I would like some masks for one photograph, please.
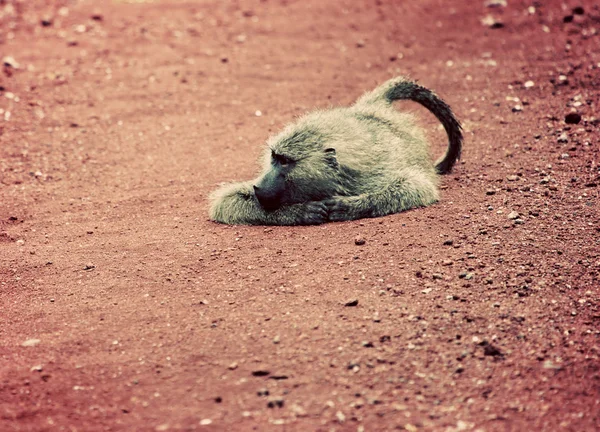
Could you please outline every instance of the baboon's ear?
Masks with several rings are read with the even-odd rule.
[[[324,151],[325,155],[325,159],[326,161],[331,167],[336,168],[338,167],[338,164],[336,156],[336,150],[333,148],[326,148]]]

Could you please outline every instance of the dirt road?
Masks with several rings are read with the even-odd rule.
[[[0,234],[0,431],[392,431],[595,431],[600,429],[600,143],[600,8],[595,1],[512,1],[489,8],[483,1],[193,1],[160,0],[152,1],[0,0]],[[207,196],[220,182],[252,178],[265,139],[299,114],[314,108],[349,104],[365,91],[395,75],[409,75],[446,98],[462,121],[466,137],[463,161],[442,181],[442,200],[434,206],[382,218],[310,227],[243,227],[218,225],[207,220]],[[435,156],[442,153],[446,137],[432,114],[408,102],[398,107],[415,111],[429,132]]]

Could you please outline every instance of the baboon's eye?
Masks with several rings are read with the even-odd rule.
[[[277,154],[273,152],[271,157],[281,165],[284,166],[286,166],[293,162],[291,159],[285,156]]]

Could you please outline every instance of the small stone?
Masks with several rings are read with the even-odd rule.
[[[365,46],[365,41],[363,40],[358,40],[356,43],[356,47],[359,48],[361,48]]]
[[[44,27],[48,27],[52,25],[52,21],[49,19],[42,19],[40,22],[40,24]]]
[[[259,389],[257,392],[257,395],[260,397],[268,396],[270,393],[268,389],[264,388],[263,389]]]
[[[522,219],[518,218],[514,220],[514,224],[519,225],[521,225],[525,223],[526,222]]]
[[[507,180],[510,181],[517,181],[519,178],[519,176],[515,175],[509,175],[508,177],[507,175]]]
[[[517,219],[519,217],[519,213],[515,211],[511,211],[507,216],[508,219],[513,220]]]
[[[83,270],[89,271],[90,270],[94,269],[96,266],[95,265],[91,263],[87,263],[83,268]]]
[[[448,259],[444,260],[442,262],[443,267],[444,266],[449,266],[453,265],[453,261]]]
[[[237,369],[238,365],[238,363],[236,362],[231,363],[228,367],[228,369],[233,370]]]
[[[267,404],[268,408],[282,408],[284,405],[284,399],[279,397],[278,397],[270,399]]]
[[[35,372],[41,372],[43,369],[42,365],[36,365],[32,367],[31,367],[30,371]]]
[[[554,363],[550,360],[545,360],[543,364],[543,368],[545,369],[558,370],[562,369],[562,366],[558,365]]]
[[[453,244],[453,240],[449,239],[447,241],[446,239],[443,243],[444,246],[452,246]]]
[[[12,56],[4,56],[2,60],[4,66],[11,67],[15,69],[19,69],[20,65],[19,64]]]
[[[521,112],[523,110],[523,106],[518,104],[514,106],[513,105],[512,112]]]
[[[359,301],[358,299],[352,299],[348,301],[344,304],[344,306],[349,307],[354,307],[358,305]]]
[[[498,29],[504,27],[504,24],[491,15],[488,15],[481,19],[481,21],[482,25],[494,29]]]
[[[102,14],[100,13],[95,13],[91,15],[91,19],[95,21],[103,21],[104,18]]]
[[[252,375],[256,377],[262,377],[266,376],[270,374],[270,371],[264,370],[254,370],[256,371],[252,371]]]
[[[337,411],[336,413],[336,417],[339,423],[344,423],[346,419],[346,417],[341,411]]]
[[[534,81],[530,80],[529,80],[525,82],[524,85],[525,88],[531,88],[535,86]]]
[[[302,407],[296,404],[295,404],[290,407],[293,413],[298,417],[303,417],[307,416],[307,414],[306,410]]]
[[[260,110],[256,110],[255,112],[255,116],[257,117],[261,117],[262,116],[262,112]]]
[[[273,343],[275,344],[279,344],[280,342],[280,337],[281,336],[277,335],[273,338]]]
[[[464,279],[469,280],[470,280],[474,277],[474,273],[467,273],[464,278]]]
[[[366,240],[361,236],[357,236],[354,240],[355,245],[364,245],[366,242]]]
[[[496,190],[492,189],[488,189],[487,191],[486,189],[486,195],[491,196],[491,195],[495,195],[496,194]]]
[[[507,5],[507,1],[505,0],[487,0],[485,3],[486,6],[491,8],[496,7],[506,7]]]
[[[203,426],[205,425],[209,425],[212,424],[212,420],[210,419],[204,419],[202,420],[201,420],[199,424]]]
[[[571,112],[565,116],[565,123],[570,124],[576,124],[580,123],[581,119],[581,115],[575,112]]]
[[[441,280],[443,279],[443,275],[439,273],[433,273],[432,276],[433,279],[436,280]]]
[[[42,340],[33,338],[25,341],[21,344],[21,346],[26,347],[34,347],[41,343],[41,341]]]

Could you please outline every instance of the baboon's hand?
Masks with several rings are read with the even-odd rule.
[[[283,207],[274,213],[281,212],[281,215],[277,219],[278,224],[287,225],[311,225],[322,224],[328,220],[328,207],[323,201],[313,201],[310,202]]]
[[[342,221],[353,220],[365,216],[361,210],[362,208],[363,201],[360,197],[354,196],[349,197],[341,196],[335,196],[324,201],[328,208],[329,213],[328,217],[330,221]]]

